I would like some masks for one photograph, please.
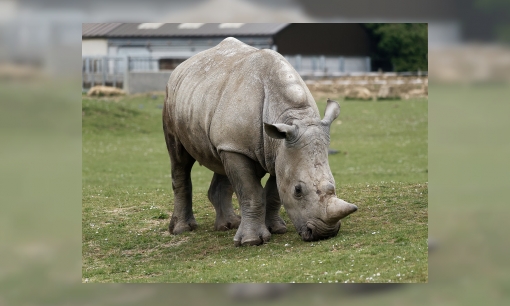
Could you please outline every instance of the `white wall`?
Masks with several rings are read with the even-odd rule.
[[[103,39],[84,39],[86,40],[82,40],[82,56],[100,56],[104,55],[104,56],[108,55],[108,47],[107,40]]]
[[[428,25],[428,46],[431,48],[446,46],[457,45],[461,42],[462,34],[460,23],[452,21],[448,21],[446,22],[430,22]]]

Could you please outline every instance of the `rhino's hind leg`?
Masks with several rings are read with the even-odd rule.
[[[216,219],[214,228],[218,231],[225,231],[231,229],[237,229],[241,221],[241,217],[234,213],[232,202],[233,188],[227,176],[214,173],[214,174],[208,193],[208,197],[216,211]]]
[[[266,207],[265,224],[269,231],[273,234],[281,234],[286,233],[287,229],[286,224],[283,219],[279,216],[279,212],[281,207],[281,203],[277,188],[276,180],[276,176],[270,176],[264,188],[264,192],[266,201]]]
[[[197,228],[197,224],[192,211],[192,193],[191,170],[195,160],[185,149],[177,138],[165,133],[167,146],[171,161],[172,188],[174,193],[174,211],[169,226],[170,233],[176,235],[186,231],[191,231]]]
[[[220,155],[227,175],[237,195],[240,204],[241,212],[241,222],[234,238],[234,242],[236,246],[247,245],[259,245],[269,241],[271,234],[267,229],[265,223],[265,207],[264,190],[261,185],[260,180],[265,173],[259,164],[247,157],[241,154],[223,151]]]

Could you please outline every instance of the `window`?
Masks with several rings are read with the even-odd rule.
[[[184,61],[184,59],[178,59],[166,58],[162,58],[160,59],[159,60],[159,69],[162,70],[171,70],[175,69],[178,65]]]
[[[245,24],[243,23],[222,23],[217,26],[221,29],[226,28],[239,28]]]
[[[180,29],[197,29],[201,27],[204,23],[182,23],[177,27]]]
[[[138,29],[157,29],[161,27],[164,23],[140,23],[142,24],[138,25]]]

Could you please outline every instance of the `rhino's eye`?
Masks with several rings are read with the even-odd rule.
[[[294,196],[298,198],[302,197],[303,194],[301,185],[296,185],[295,188],[294,192]]]

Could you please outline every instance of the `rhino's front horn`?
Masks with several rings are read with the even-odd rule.
[[[356,212],[357,210],[358,209],[356,205],[346,202],[343,200],[336,198],[335,198],[330,199],[330,200],[326,211],[328,219],[334,222],[335,222],[347,216],[352,213]]]

